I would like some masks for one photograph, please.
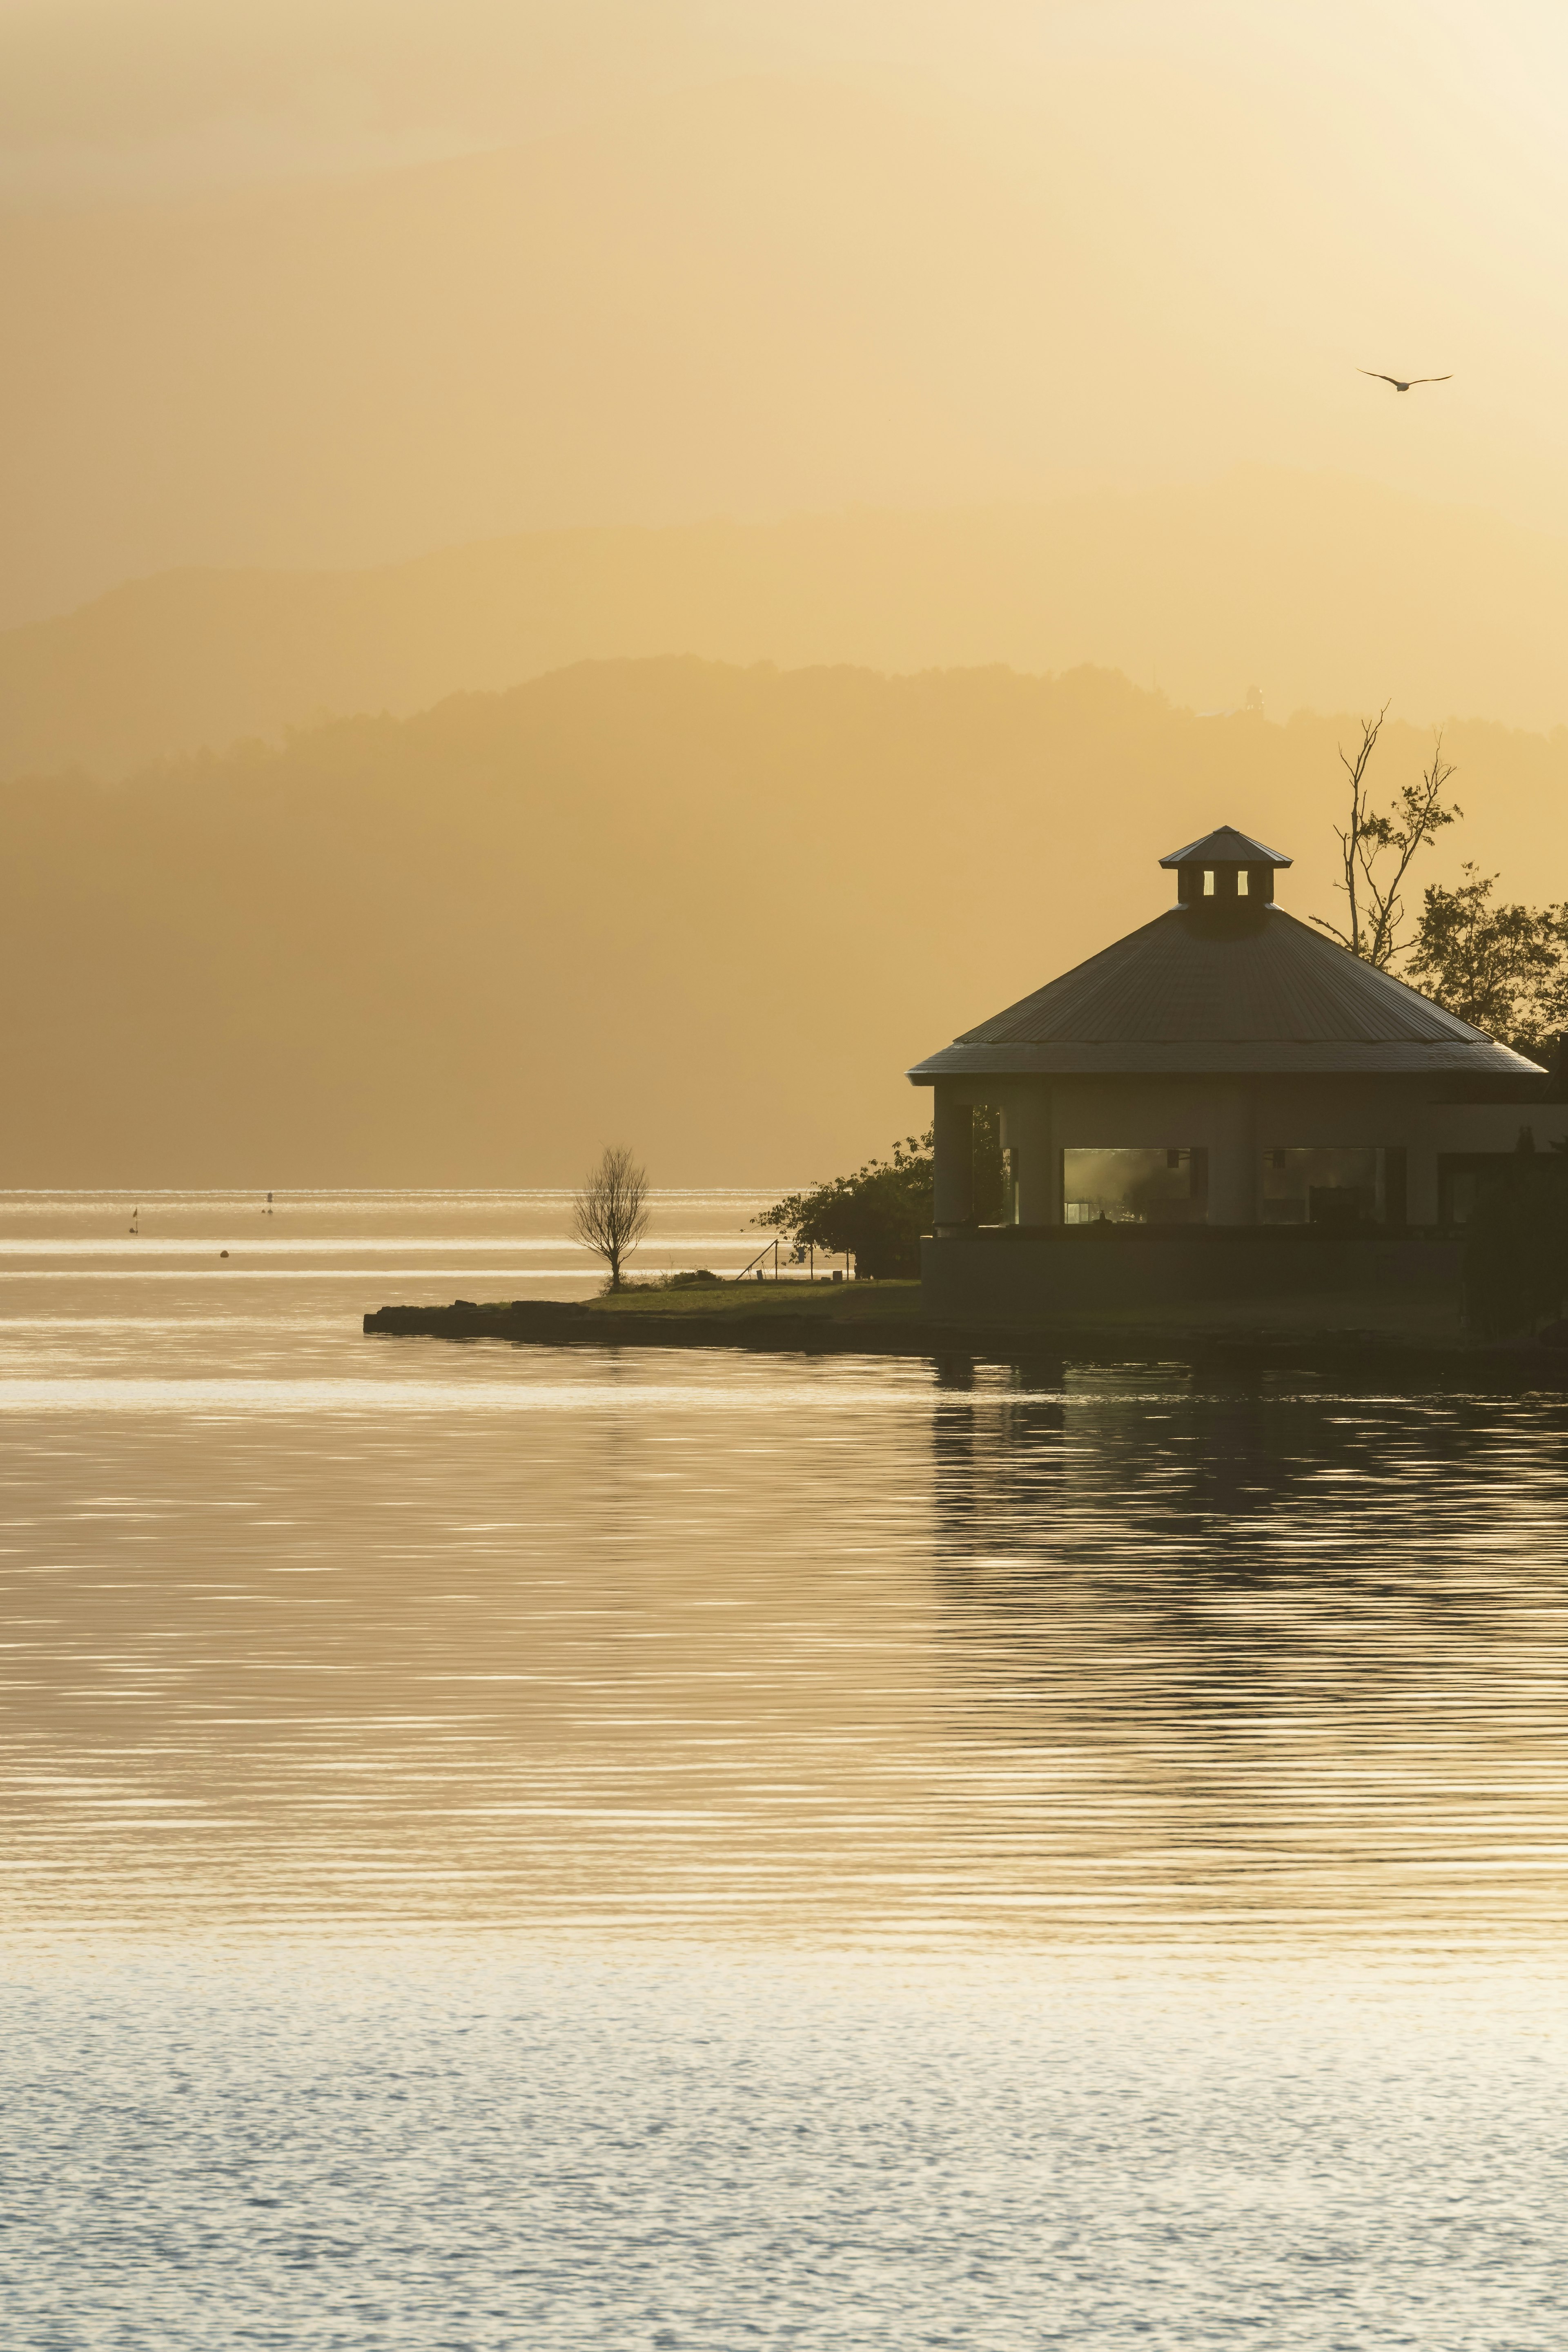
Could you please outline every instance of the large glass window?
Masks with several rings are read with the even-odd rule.
[[[1063,1217],[1068,1224],[1096,1223],[1202,1223],[1207,1213],[1207,1155],[1203,1150],[1174,1147],[1074,1147],[1063,1150]]]
[[[1386,1213],[1385,1151],[1380,1148],[1275,1147],[1264,1152],[1260,1216],[1265,1223],[1302,1223],[1346,1225],[1384,1221]]]

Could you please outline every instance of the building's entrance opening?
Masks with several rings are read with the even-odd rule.
[[[1309,1223],[1342,1226],[1385,1221],[1387,1214],[1386,1153],[1380,1148],[1282,1147],[1270,1149],[1264,1153],[1260,1209],[1264,1223]]]
[[[1203,1148],[1166,1147],[1073,1147],[1063,1150],[1063,1221],[1069,1224],[1097,1223],[1199,1223],[1207,1218],[1207,1154]]]
[[[1466,1224],[1473,1215],[1482,1178],[1480,1171],[1472,1166],[1442,1170],[1440,1181],[1440,1223],[1447,1224]]]
[[[1438,1160],[1438,1217],[1442,1225],[1464,1225],[1471,1221],[1484,1191],[1503,1181],[1517,1164],[1519,1154],[1505,1153],[1440,1154]]]

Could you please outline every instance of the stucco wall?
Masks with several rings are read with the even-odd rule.
[[[1156,1319],[1184,1307],[1256,1300],[1269,1323],[1306,1327],[1329,1322],[1375,1328],[1385,1322],[1404,1328],[1413,1304],[1430,1313],[1435,1335],[1446,1327],[1457,1337],[1460,1320],[1462,1239],[1458,1234],[1370,1227],[1341,1232],[1321,1227],[1164,1227],[1121,1224],[1039,1230],[988,1229],[927,1238],[922,1244],[924,1309],[936,1319],[1042,1322],[1095,1313]]]
[[[967,1131],[959,1106],[985,1102],[1002,1111],[1003,1139],[1017,1153],[1020,1224],[1059,1226],[1061,1220],[1061,1153],[1066,1148],[1132,1146],[1200,1148],[1208,1152],[1208,1224],[1246,1225],[1258,1222],[1262,1154],[1276,1147],[1396,1147],[1406,1151],[1407,1218],[1413,1225],[1434,1224],[1438,1217],[1438,1160],[1446,1153],[1510,1152],[1527,1124],[1539,1150],[1568,1138],[1568,1103],[1448,1103],[1433,1098],[1438,1089],[1430,1078],[1076,1077],[943,1080],[936,1087],[937,1225],[964,1222],[967,1177],[956,1166]]]

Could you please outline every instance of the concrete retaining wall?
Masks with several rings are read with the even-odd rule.
[[[1460,1309],[1462,1239],[1452,1232],[1427,1229],[1157,1225],[1097,1224],[1073,1227],[980,1228],[922,1241],[923,1307],[938,1319],[1034,1321],[1105,1310],[1154,1310],[1206,1301],[1281,1301],[1353,1294],[1388,1298],[1403,1294]]]

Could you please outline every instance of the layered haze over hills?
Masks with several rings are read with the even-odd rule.
[[[1194,488],[1085,494],[1047,505],[920,515],[861,510],[768,524],[716,523],[528,534],[360,572],[179,572],[118,590],[74,614],[0,635],[0,776],[78,767],[111,778],[165,754],[280,734],[325,712],[413,712],[458,689],[502,688],[576,660],[689,653],[736,662],[847,662],[900,671],[1000,661],[1027,671],[1112,667],[1200,710],[1234,706],[1255,685],[1270,712],[1394,706],[1415,721],[1479,713],[1540,730],[1568,717],[1568,546],[1474,510],[1443,508],[1363,483],[1252,468]]]
[[[1342,719],[1197,718],[1103,671],[1040,680],[995,667],[894,678],[851,667],[783,671],[679,660],[579,665],[500,696],[461,696],[413,718],[343,720],[300,733],[287,747],[180,762],[116,788],[62,779],[0,787],[1,1183],[520,1183],[573,1180],[607,1139],[632,1137],[664,1183],[790,1182],[827,1173],[925,1122],[930,1098],[903,1082],[908,1064],[1170,904],[1175,882],[1156,859],[1217,822],[1237,821],[1298,858],[1280,898],[1297,915],[1333,911],[1331,833]],[[1568,741],[1472,723],[1449,730],[1467,819],[1429,869],[1451,878],[1466,852],[1511,872],[1526,890],[1568,866]],[[1430,749],[1425,730],[1392,724],[1378,756],[1386,788],[1414,779]]]
[[[5,1181],[534,1181],[572,1175],[606,1134],[634,1137],[667,1180],[799,1178],[862,1154],[919,1115],[904,1063],[1165,903],[1156,855],[1225,819],[1299,854],[1289,904],[1327,908],[1339,739],[1390,698],[1380,785],[1414,776],[1443,721],[1469,815],[1432,871],[1474,854],[1512,896],[1567,899],[1568,404],[1568,31],[1539,0],[1189,0],[821,1],[701,0],[138,0],[0,7],[0,719]],[[1359,369],[1451,379],[1401,395]],[[1221,717],[1257,687],[1268,717]]]

